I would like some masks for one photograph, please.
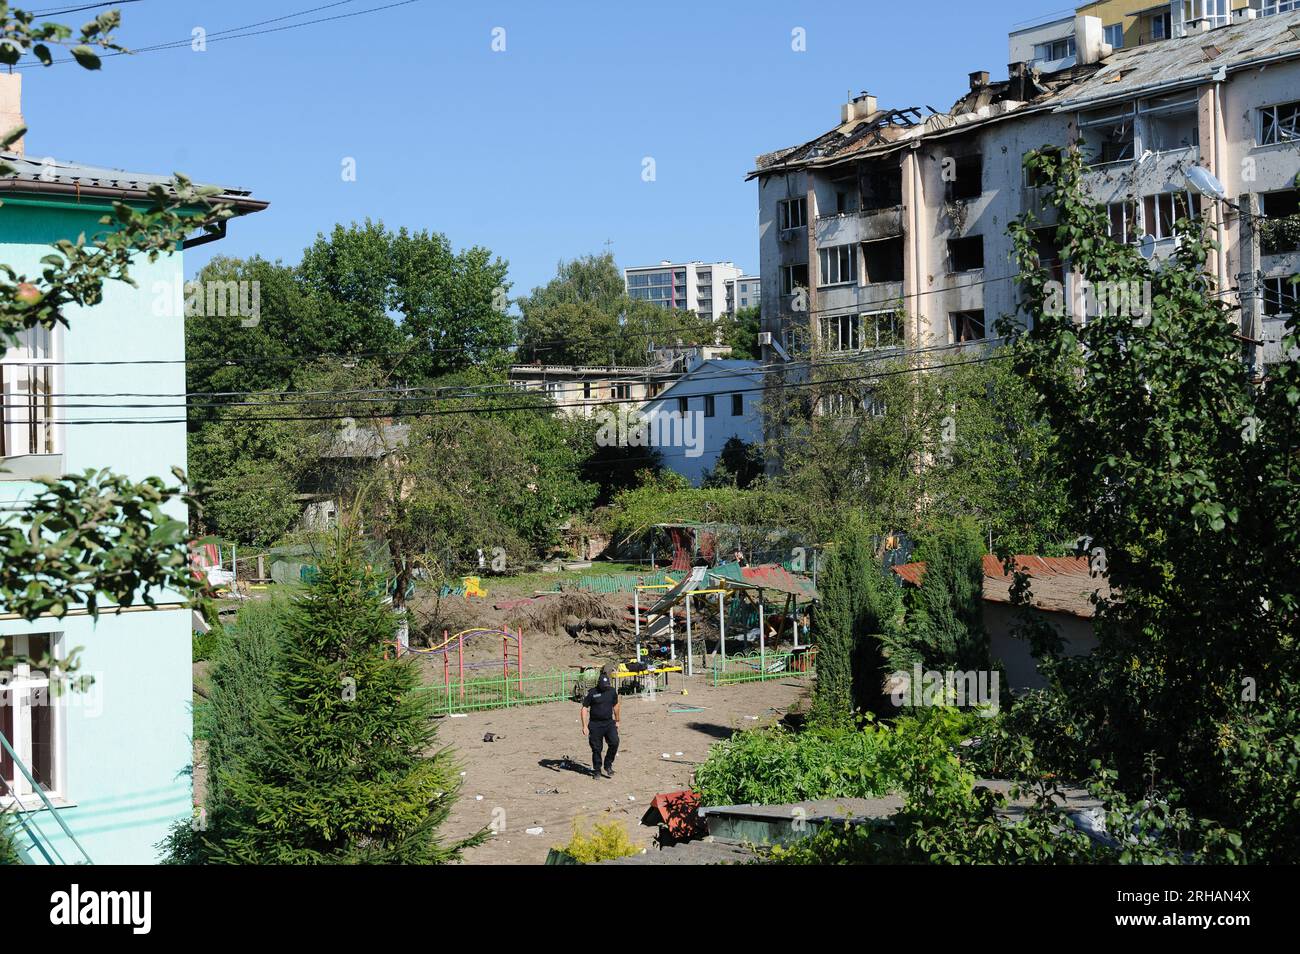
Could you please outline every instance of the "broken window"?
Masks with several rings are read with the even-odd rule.
[[[1300,294],[1290,276],[1264,278],[1262,283],[1263,313],[1269,317],[1288,317],[1297,313],[1297,307],[1300,302]]]
[[[1260,145],[1269,145],[1296,141],[1300,140],[1300,102],[1292,102],[1260,108],[1261,118]]]
[[[859,207],[859,188],[856,172],[852,177],[847,177],[829,181],[832,192],[832,200],[830,207],[830,214],[843,214],[857,211]]]
[[[862,210],[871,211],[896,207],[902,204],[901,177],[901,170],[896,163],[878,162],[863,165],[861,178]]]
[[[778,226],[781,231],[806,227],[807,221],[806,211],[807,207],[806,197],[800,197],[782,200],[778,203]]]
[[[781,293],[785,295],[793,294],[796,289],[808,287],[809,272],[807,263],[787,265],[781,267],[780,274],[780,281]]]
[[[847,244],[819,249],[819,285],[824,286],[853,283],[857,280],[857,265],[854,245]]]
[[[894,348],[903,346],[903,336],[902,317],[896,310],[890,310],[863,314],[860,319],[862,330],[864,348]]]
[[[948,240],[949,272],[962,272],[982,269],[984,265],[984,245],[982,236],[977,235]]]
[[[1143,140],[1144,148],[1157,152],[1176,150],[1199,145],[1199,127],[1197,102],[1194,96],[1179,95],[1159,97],[1145,101],[1141,108],[1145,126]]]
[[[1089,163],[1094,165],[1115,162],[1130,161],[1134,160],[1134,106],[1130,106],[1117,110],[1102,110],[1080,116],[1079,124]]]
[[[893,238],[863,243],[862,246],[864,274],[864,283],[869,284],[888,282],[902,282],[904,275],[904,242],[902,236]]]
[[[1056,281],[1063,284],[1065,272],[1063,258],[1056,240],[1056,226],[1051,226],[1035,229],[1033,242],[1035,251],[1040,265],[1047,269],[1051,278]]]
[[[1261,201],[1263,217],[1258,223],[1262,255],[1283,254],[1300,250],[1300,191],[1293,189],[1264,194]]]
[[[951,158],[953,162],[944,165],[947,177],[947,198],[951,201],[967,200],[979,197],[983,192],[982,179],[982,154],[973,154]]]
[[[1138,236],[1138,218],[1136,201],[1122,201],[1113,203],[1107,204],[1108,220],[1108,235],[1113,240],[1124,244],[1135,242]]]
[[[975,310],[950,313],[950,329],[953,344],[978,341],[985,338],[985,325],[984,310]]]
[[[1144,218],[1145,234],[1153,236],[1157,241],[1174,238],[1175,234],[1175,225],[1179,220],[1195,218],[1199,213],[1199,198],[1185,192],[1166,192],[1144,198]]]
[[[828,319],[826,323],[826,350],[831,351],[855,351],[861,349],[860,316],[853,314],[835,316]]]

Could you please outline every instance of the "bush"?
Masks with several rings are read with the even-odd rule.
[[[638,854],[642,850],[634,845],[622,823],[612,820],[605,823],[595,822],[590,833],[584,835],[575,819],[572,838],[567,844],[554,846],[556,851],[563,852],[584,865]]]

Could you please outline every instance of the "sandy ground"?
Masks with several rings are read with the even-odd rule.
[[[807,681],[791,679],[714,688],[699,676],[689,682],[675,677],[668,692],[659,692],[655,700],[629,695],[622,702],[621,742],[613,779],[593,779],[588,773],[591,749],[581,731],[577,704],[554,703],[480,712],[439,720],[439,743],[453,746],[465,775],[461,795],[443,832],[448,838],[463,837],[498,820],[505,828],[465,855],[469,864],[543,864],[550,847],[569,841],[575,818],[585,825],[612,817],[623,822],[633,840],[650,848],[656,829],[638,824],[655,794],[689,787],[694,766],[705,759],[710,745],[729,736],[734,730],[773,723],[793,707],[811,686]],[[672,713],[669,709],[702,705],[703,711]],[[526,829],[541,827],[544,833],[530,836]],[[482,741],[489,731],[497,738],[491,742]],[[565,765],[571,758],[583,771]],[[689,695],[679,694],[685,684]]]

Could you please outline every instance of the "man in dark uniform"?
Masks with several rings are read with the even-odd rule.
[[[593,777],[600,778],[602,763],[602,750],[604,743],[609,742],[603,765],[605,778],[613,777],[612,767],[619,745],[618,725],[621,717],[621,712],[617,692],[609,675],[602,671],[596,686],[588,691],[583,701],[580,719],[583,733],[587,735],[592,753]]]

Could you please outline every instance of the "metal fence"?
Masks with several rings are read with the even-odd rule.
[[[429,694],[434,714],[447,714],[558,701],[573,701],[587,684],[580,669],[567,669],[524,675],[512,674],[508,676],[500,674],[422,687],[421,691]]]
[[[716,686],[791,677],[801,678],[815,673],[815,648],[805,648],[797,651],[757,653],[728,656],[725,660],[719,657],[714,658],[711,668],[711,685]]]

